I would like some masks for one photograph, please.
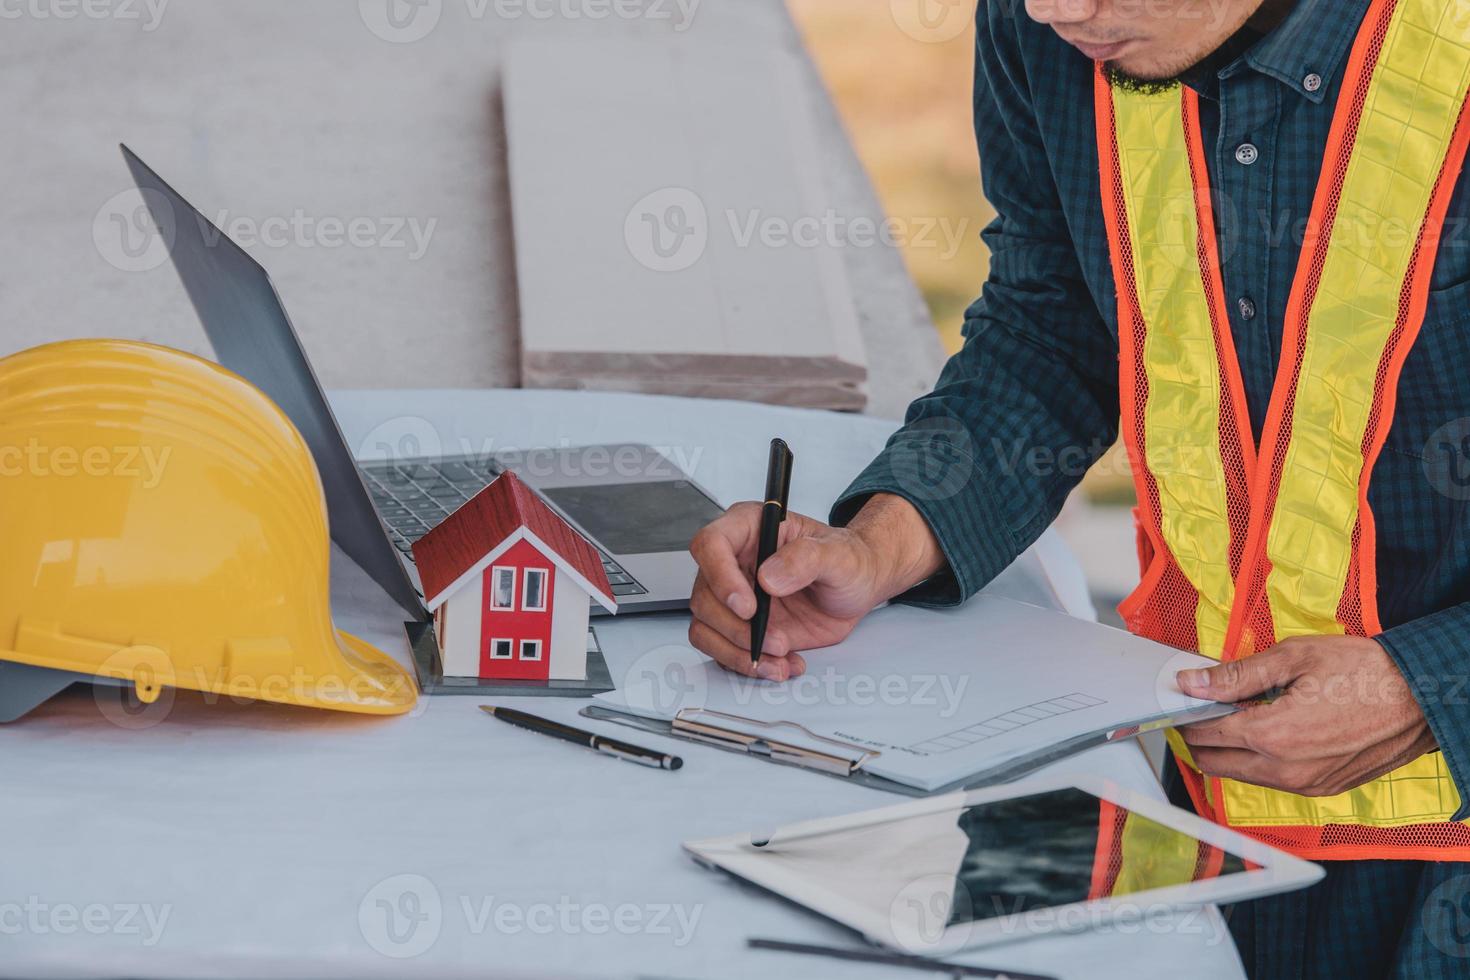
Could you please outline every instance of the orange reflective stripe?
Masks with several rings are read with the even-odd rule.
[[[1143,578],[1137,590],[1119,605],[1119,612],[1133,632],[1165,640],[1186,649],[1198,648],[1195,614],[1199,597],[1172,556],[1160,530],[1161,507],[1157,482],[1149,466],[1144,417],[1150,387],[1142,358],[1147,327],[1141,311],[1133,270],[1133,254],[1120,167],[1111,88],[1100,65],[1096,68],[1095,112],[1104,203],[1103,209],[1118,299],[1121,426],[1139,501],[1140,554]],[[1165,589],[1170,594],[1186,595],[1186,600],[1160,606],[1147,600]]]
[[[1106,898],[1112,895],[1117,874],[1122,862],[1121,841],[1123,823],[1128,813],[1109,800],[1100,799],[1098,833],[1088,895],[1089,901]]]

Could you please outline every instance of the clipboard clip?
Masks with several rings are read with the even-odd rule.
[[[708,709],[687,708],[678,710],[671,723],[673,732],[694,740],[836,775],[849,776],[881,753],[812,732],[803,725],[789,721],[766,722]],[[856,759],[778,740],[767,736],[751,734],[695,719],[697,715],[765,730],[794,729],[813,741],[841,748],[857,755]]]

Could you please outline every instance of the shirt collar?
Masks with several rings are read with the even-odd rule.
[[[1285,20],[1249,50],[1242,60],[1254,69],[1277,79],[1289,88],[1315,103],[1321,103],[1325,98],[1336,74],[1346,59],[1366,15],[1370,0],[1299,0]],[[1222,70],[1219,77],[1227,77],[1238,69],[1240,62]],[[1313,83],[1307,81],[1315,76]]]

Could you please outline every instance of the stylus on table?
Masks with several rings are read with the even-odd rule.
[[[555,721],[512,709],[481,704],[481,710],[503,721],[524,729],[568,741],[623,760],[654,768],[677,770],[684,765],[680,757],[603,736]]]
[[[760,566],[774,554],[778,547],[780,526],[787,516],[789,492],[794,455],[782,438],[773,438],[770,445],[764,502],[762,506],[754,586],[756,601],[756,610],[750,621],[751,629],[751,664],[758,664],[768,624],[771,598],[760,585],[758,574]]]

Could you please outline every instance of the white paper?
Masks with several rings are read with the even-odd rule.
[[[807,673],[785,684],[755,680],[723,670],[687,646],[679,620],[669,620],[669,643],[648,652],[618,691],[597,696],[603,704],[646,717],[670,721],[680,712],[734,730],[859,759],[864,749],[876,753],[862,762],[865,771],[920,790],[933,790],[1076,737],[1179,714],[1211,704],[1182,694],[1174,677],[1178,670],[1214,662],[1118,630],[996,596],[982,595],[953,611],[894,606],[875,611],[842,644],[805,654]],[[844,750],[802,735],[795,724],[821,739],[835,739],[855,749]],[[712,711],[749,721],[711,716]],[[786,723],[775,730],[759,724]]]

